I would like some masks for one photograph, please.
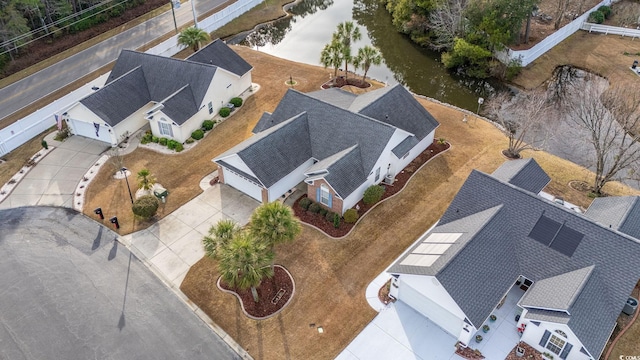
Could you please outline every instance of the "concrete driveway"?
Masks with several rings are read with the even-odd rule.
[[[72,207],[73,195],[77,185],[90,168],[99,158],[101,154],[111,146],[106,143],[78,136],[73,136],[62,142],[48,143],[56,147],[41,159],[36,166],[32,167],[7,198],[0,203],[0,209],[43,205]]]
[[[3,255],[0,269],[0,359],[240,359],[238,355],[135,257],[126,248],[115,241],[117,234],[71,209],[46,207],[22,207],[24,208],[0,210],[0,251]]]
[[[205,188],[204,192],[155,224],[144,230],[124,236],[120,239],[140,258],[147,262],[156,273],[161,276],[171,285],[179,288],[190,267],[200,260],[205,255],[202,243],[203,237],[207,235],[210,227],[222,219],[232,219],[242,226],[248,222],[254,209],[260,205],[256,200],[224,184],[208,186],[208,177],[201,182],[201,187]]]

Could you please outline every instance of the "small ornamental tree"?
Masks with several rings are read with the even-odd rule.
[[[134,214],[137,217],[144,220],[149,219],[155,215],[159,206],[157,198],[152,195],[146,195],[137,199],[132,206],[132,210]]]
[[[208,235],[203,238],[204,249],[207,256],[213,259],[219,259],[222,251],[229,244],[233,237],[240,233],[241,229],[233,220],[226,219],[218,221],[215,225],[211,226],[208,232]]]
[[[365,190],[363,197],[363,202],[368,205],[374,204],[378,202],[382,197],[384,193],[385,189],[383,186],[377,185],[372,185]]]
[[[152,175],[148,169],[142,169],[137,173],[138,187],[139,189],[150,190],[151,190],[156,182],[156,178]]]

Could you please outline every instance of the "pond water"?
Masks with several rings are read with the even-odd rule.
[[[384,60],[380,66],[372,66],[366,76],[370,77],[390,85],[401,83],[415,93],[434,98],[476,112],[479,97],[486,97],[493,87],[486,82],[458,76],[446,70],[440,62],[440,55],[416,45],[405,36],[397,32],[391,22],[391,17],[379,0],[304,0],[288,8],[292,16],[261,27],[258,31],[241,34],[228,41],[232,43],[242,43],[269,54],[294,61],[315,65],[321,65],[319,60],[322,47],[331,41],[332,34],[339,23],[353,20],[360,28],[362,39],[352,44],[353,52],[367,44],[372,44],[380,50]],[[333,74],[333,69],[327,68],[328,76]],[[362,76],[362,70],[358,68],[358,73]]]

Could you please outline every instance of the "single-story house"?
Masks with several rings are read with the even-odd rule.
[[[518,312],[510,319],[522,334],[521,340],[541,352],[546,352],[559,359],[599,359],[632,290],[640,277],[640,268],[634,265],[640,257],[640,202],[638,197],[619,197],[597,198],[583,215],[538,195],[550,179],[533,159],[509,161],[490,175],[479,171],[472,172],[438,223],[406,251],[388,270],[392,277],[391,295],[410,306],[459,340],[465,347],[496,309],[500,307],[512,287],[519,287]]]
[[[104,86],[81,100],[65,111],[61,116],[68,124],[72,133],[94,139],[101,140],[114,146],[149,122],[154,136],[173,139],[182,143],[188,139],[193,131],[201,127],[203,121],[211,118],[234,97],[238,96],[251,87],[251,66],[222,41],[219,38],[184,60],[177,59],[128,50],[122,50]]]
[[[307,194],[309,198],[322,204],[336,213],[342,214],[358,202],[367,188],[384,180],[391,183],[395,175],[433,142],[435,129],[439,124],[427,110],[401,84],[358,95],[336,88],[305,93],[289,89],[273,113],[264,113],[253,130],[253,136],[212,160],[218,165],[220,181],[233,187],[262,202],[274,201],[303,181],[307,184]]]

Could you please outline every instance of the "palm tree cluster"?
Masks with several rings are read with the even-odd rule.
[[[210,228],[209,233],[203,240],[204,248],[207,256],[217,261],[222,280],[229,286],[243,290],[250,289],[255,302],[259,301],[257,289],[265,277],[270,278],[274,273],[274,245],[293,241],[302,229],[298,220],[294,216],[291,208],[278,202],[271,202],[260,206],[255,210],[247,227],[243,230],[232,220],[222,220]]]
[[[364,82],[368,71],[372,65],[380,65],[382,61],[381,53],[374,47],[367,45],[358,49],[357,55],[353,56],[351,47],[352,43],[361,39],[362,36],[358,26],[357,28],[351,20],[338,24],[336,31],[333,34],[331,42],[325,45],[321,53],[321,62],[324,67],[334,67],[334,77],[337,77],[338,68],[344,63],[344,75],[346,80],[348,73],[348,68],[349,64],[353,65],[355,69],[361,68],[365,71],[362,80]]]
[[[210,37],[208,33],[201,29],[194,27],[190,27],[183,30],[178,36],[178,44],[183,45],[187,47],[191,47],[195,53],[197,51],[201,48],[202,43],[210,41]]]

